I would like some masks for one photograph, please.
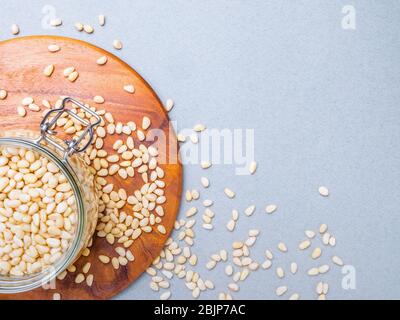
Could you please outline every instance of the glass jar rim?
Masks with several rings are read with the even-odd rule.
[[[76,200],[77,216],[78,219],[74,239],[69,248],[55,264],[36,274],[19,277],[10,277],[0,276],[0,293],[6,293],[10,294],[23,292],[32,290],[49,283],[70,266],[73,262],[80,249],[81,240],[82,240],[85,221],[83,217],[84,213],[84,204],[81,190],[77,182],[78,180],[72,167],[68,162],[59,158],[54,151],[49,149],[45,146],[25,138],[0,138],[0,146],[15,146],[34,150],[45,156],[55,163],[67,179],[71,186]]]

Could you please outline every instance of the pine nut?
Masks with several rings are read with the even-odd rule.
[[[309,240],[305,240],[303,241],[299,244],[299,248],[300,250],[304,250],[310,247],[311,246],[311,242]]]
[[[321,256],[322,252],[322,250],[318,247],[314,249],[311,255],[312,259],[317,259]]]
[[[52,44],[48,46],[48,50],[53,53],[60,51],[61,48],[57,45],[56,44]]]
[[[298,267],[297,263],[293,262],[292,262],[290,266],[290,269],[292,274],[296,274],[298,269]]]
[[[17,112],[20,117],[25,117],[26,115],[26,111],[24,107],[20,106],[17,107]]]
[[[170,299],[171,295],[171,292],[169,291],[164,292],[162,295],[161,293],[160,300],[166,300]]]
[[[319,228],[319,229],[320,234],[323,234],[327,232],[328,228],[329,227],[325,224],[321,224]]]
[[[278,244],[278,248],[281,252],[285,252],[284,253],[288,251],[287,247],[286,247],[285,243],[281,242]]]
[[[287,291],[289,289],[285,286],[281,286],[277,288],[276,291],[276,295],[280,297],[280,296],[284,295]]]
[[[101,96],[98,95],[94,97],[93,100],[95,103],[99,104],[103,104],[105,101],[105,99]]]
[[[249,170],[250,174],[254,174],[256,171],[257,167],[257,163],[254,161],[252,161],[249,166]]]
[[[68,80],[71,82],[75,82],[79,76],[79,73],[76,71],[74,71],[68,75]]]
[[[62,20],[59,18],[55,18],[50,20],[50,24],[51,26],[56,27],[62,25]]]
[[[125,91],[132,94],[135,92],[135,89],[133,85],[126,85],[123,87],[124,91]]]
[[[99,15],[98,17],[98,21],[100,26],[104,26],[105,24],[106,19],[104,15]]]
[[[274,204],[273,204],[266,206],[266,210],[265,208],[266,213],[270,214],[274,213],[277,209],[277,206]]]
[[[333,256],[332,258],[332,262],[337,265],[339,266],[343,266],[344,265],[343,261],[340,257],[336,256]]]
[[[16,24],[12,24],[11,29],[11,33],[14,35],[18,35],[20,33],[20,29],[18,25]]]
[[[231,199],[235,197],[235,192],[234,192],[230,189],[229,188],[225,188],[224,191],[224,192],[228,198],[232,198]]]
[[[106,64],[108,60],[107,56],[102,56],[96,60],[96,63],[99,65],[104,65]]]
[[[203,169],[207,169],[211,167],[212,166],[211,162],[207,161],[203,161],[201,164],[201,166]]]
[[[50,77],[52,74],[54,70],[54,66],[55,65],[51,64],[45,67],[43,72],[46,77]]]
[[[121,41],[119,40],[114,40],[113,43],[113,47],[118,50],[121,50],[123,46]]]
[[[76,30],[80,32],[83,31],[83,24],[78,22],[74,25],[76,29]]]
[[[165,108],[167,112],[171,111],[174,106],[174,101],[171,99],[169,99],[166,101]]]
[[[252,205],[248,207],[245,209],[245,215],[247,216],[251,216],[254,212],[256,207],[254,206],[256,205]]]
[[[329,196],[329,192],[328,188],[327,188],[323,186],[322,186],[318,188],[318,191],[320,195],[324,197],[328,197]]]
[[[276,274],[278,277],[278,278],[282,279],[285,275],[285,274],[284,270],[280,267],[279,266],[276,270]]]
[[[110,262],[110,258],[107,256],[103,255],[99,255],[98,257],[100,261],[104,264],[108,264]]]
[[[84,24],[83,27],[83,31],[84,31],[88,34],[92,34],[94,32],[94,28],[90,25],[88,25]]]
[[[79,273],[75,278],[75,280],[74,280],[76,284],[79,284],[83,282],[84,280],[85,282],[85,276],[81,273]]]
[[[0,100],[4,100],[6,98],[8,94],[6,90],[2,89],[0,89]]]

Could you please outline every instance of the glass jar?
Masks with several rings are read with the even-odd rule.
[[[52,281],[61,273],[67,269],[80,255],[82,250],[86,248],[95,230],[98,217],[98,196],[94,177],[79,153],[84,151],[91,143],[93,139],[94,129],[101,121],[100,117],[86,106],[71,98],[64,98],[61,108],[50,110],[44,117],[40,126],[40,136],[35,132],[23,130],[1,132],[0,147],[16,147],[34,151],[55,164],[66,178],[70,185],[74,195],[77,220],[74,237],[69,247],[63,254],[52,266],[37,273],[20,276],[0,276],[0,293],[17,293],[31,290],[47,284]],[[57,132],[53,130],[57,121],[65,112],[86,127],[81,136],[74,139],[62,141],[55,136]],[[70,102],[89,114],[95,121],[89,122],[81,118],[74,112],[66,108],[66,104]]]

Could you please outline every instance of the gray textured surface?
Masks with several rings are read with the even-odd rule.
[[[221,265],[211,273],[203,268],[210,254],[245,236],[249,228],[258,227],[263,232],[253,250],[253,257],[262,262],[263,252],[268,246],[276,251],[277,241],[284,240],[289,245],[289,253],[277,257],[275,264],[287,267],[292,260],[298,261],[300,273],[278,281],[273,271],[258,271],[248,278],[234,298],[273,298],[276,285],[287,284],[291,293],[297,291],[305,298],[315,298],[314,287],[317,281],[304,275],[305,269],[313,265],[306,254],[300,254],[296,249],[305,229],[314,228],[326,221],[339,242],[335,248],[321,258],[325,262],[334,251],[357,270],[357,290],[343,290],[340,285],[342,277],[339,268],[334,268],[324,277],[330,284],[329,298],[400,298],[399,259],[400,156],[399,73],[400,2],[396,1],[351,1],[357,11],[357,30],[341,29],[342,8],[348,1],[182,1],[147,1],[3,1],[0,28],[0,39],[9,38],[9,25],[15,21],[21,28],[21,35],[36,34],[53,34],[70,36],[89,41],[112,51],[111,43],[114,38],[121,38],[125,47],[118,55],[139,71],[147,79],[163,100],[172,97],[177,103],[170,117],[177,121],[180,128],[190,127],[198,122],[206,123],[209,128],[254,128],[256,136],[256,157],[260,166],[255,176],[235,176],[233,166],[215,166],[206,173],[213,185],[209,190],[200,192],[202,197],[215,199],[216,228],[210,235],[197,224],[195,250],[199,256],[199,271],[203,277],[213,279],[218,289],[203,294],[201,298],[216,298],[218,292],[225,290],[228,280]],[[127,290],[118,296],[122,299],[157,298],[159,294],[148,289],[149,277],[143,276]],[[253,218],[240,217],[237,230],[232,234],[224,228],[233,207],[242,211],[251,202],[258,206]],[[59,17],[63,19],[65,25],[52,31],[41,27],[42,8],[45,4],[54,6]],[[91,35],[77,33],[71,26],[77,21],[95,24],[99,13],[107,14],[107,26]],[[185,171],[185,188],[200,188],[199,177],[203,174],[197,166],[186,166]],[[189,298],[190,294],[182,282],[174,280],[172,286],[173,298]],[[278,203],[279,209],[274,217],[264,214],[264,206],[271,202]],[[235,200],[228,200],[221,191],[226,184],[238,192]],[[331,195],[328,199],[318,196],[317,187],[322,184],[329,187]]]

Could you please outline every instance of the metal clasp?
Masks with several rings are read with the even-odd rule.
[[[94,134],[94,127],[100,124],[101,120],[100,116],[85,105],[74,99],[68,97],[63,99],[61,107],[56,109],[51,110],[45,115],[40,124],[41,136],[34,142],[39,143],[44,140],[56,148],[64,153],[63,159],[66,161],[68,157],[75,153],[84,152],[92,142]],[[65,113],[82,123],[86,127],[82,134],[78,137],[70,140],[63,140],[65,146],[61,145],[58,141],[51,137],[58,133],[53,129],[57,122],[57,120]],[[96,122],[91,123],[65,107],[68,102],[70,102],[96,118]],[[88,141],[82,146],[79,145],[88,134],[89,138]],[[53,115],[53,118],[49,118]]]

